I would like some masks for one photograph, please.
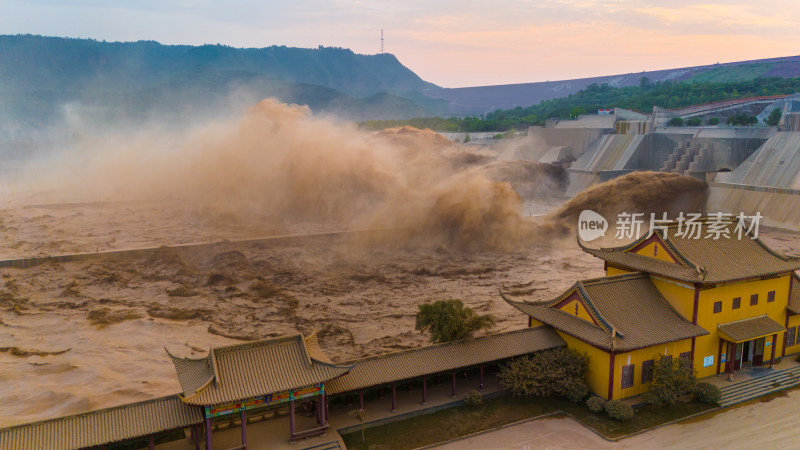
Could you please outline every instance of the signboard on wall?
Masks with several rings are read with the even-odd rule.
[[[703,367],[708,367],[713,365],[714,363],[714,357],[715,356],[712,355],[704,357],[703,362]]]
[[[205,407],[205,415],[207,418],[221,416],[239,412],[242,410],[249,410],[268,406],[287,402],[291,400],[297,400],[324,394],[324,382],[320,384],[304,388],[276,393],[241,401]]]

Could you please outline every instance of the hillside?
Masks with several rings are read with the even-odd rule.
[[[774,77],[785,78],[800,77],[800,55],[790,57],[776,58],[653,71],[557,81],[448,89],[435,89],[424,91],[429,97],[448,101],[446,115],[482,115],[497,110],[523,108],[548,100],[567,97],[585,89],[594,84],[600,85],[607,84],[611,87],[627,87],[638,86],[644,76],[652,83],[662,82],[735,82]]]
[[[218,45],[189,46],[185,45],[164,45],[151,41],[127,42],[103,42],[95,40],[19,35],[0,37],[0,151],[3,155],[27,153],[29,148],[40,146],[43,137],[57,142],[58,137],[42,131],[64,128],[68,113],[79,113],[84,123],[123,121],[130,126],[156,117],[178,125],[258,102],[265,97],[276,97],[285,102],[308,105],[315,113],[331,113],[346,119],[361,120],[372,118],[404,118],[439,114],[446,102],[422,96],[419,91],[438,88],[421,79],[390,54],[361,55],[339,48],[304,49],[281,46],[241,49]]]
[[[543,125],[548,118],[570,119],[582,114],[591,114],[602,108],[619,107],[649,113],[657,106],[673,109],[684,108],[694,105],[745,99],[754,97],[787,95],[800,92],[800,78],[756,78],[744,81],[713,82],[709,81],[679,82],[658,82],[645,85],[614,88],[606,84],[601,85],[593,84],[569,97],[547,100],[525,108],[520,107],[506,110],[498,109],[479,117],[453,117],[449,118],[433,117],[398,120],[370,120],[361,124],[364,128],[374,130],[407,125],[447,132],[478,132],[523,129],[532,125]],[[765,107],[761,105],[753,109],[735,111],[749,115],[757,115]],[[709,115],[706,119],[713,117],[723,120],[734,113]]]
[[[103,86],[124,87],[128,89],[139,89],[175,80],[190,80],[192,76],[201,73],[220,72],[256,75],[275,80],[302,83],[332,88],[351,95],[367,95],[382,91],[398,91],[419,90],[436,87],[422,80],[390,54],[358,55],[347,49],[321,47],[317,49],[292,48],[281,46],[242,49],[218,45],[189,46],[183,45],[164,45],[151,41],[125,42],[102,42],[93,40],[21,35],[17,36],[0,36],[0,64],[3,90],[23,91],[28,90],[78,90]]]

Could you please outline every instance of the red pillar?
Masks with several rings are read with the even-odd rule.
[[[318,403],[320,415],[319,413],[319,419],[318,424],[323,427],[327,422],[327,406],[326,397],[324,394],[319,396]]]
[[[361,390],[359,390],[359,409],[363,410],[364,408],[364,402],[363,389]]]
[[[729,348],[729,352],[727,356],[727,364],[728,362],[727,370],[728,376],[729,374],[728,380],[733,382],[733,376],[735,369],[735,363],[737,343],[730,343]]]
[[[396,410],[396,381],[392,381],[392,397],[391,408],[391,412],[395,412]]]
[[[243,408],[240,413],[241,417],[241,430],[242,446],[246,448],[247,446],[247,440],[246,427],[247,423],[246,416],[246,410]]]
[[[318,425],[322,425],[323,421],[323,417],[324,413],[322,408],[321,395],[320,397],[315,403],[315,408],[317,423]]]
[[[206,449],[208,450],[212,450],[212,436],[211,421],[210,417],[205,418],[206,438]]]
[[[327,400],[327,394],[323,394],[322,401],[323,401],[324,421],[323,425],[324,424],[328,423],[329,417],[329,403]]]
[[[154,435],[150,434],[148,438],[148,446],[149,450],[154,450]]]
[[[290,424],[290,441],[294,441],[295,429],[295,407],[294,400],[290,400],[289,402],[289,406],[290,412],[289,410]]]
[[[422,381],[422,405],[427,405],[427,387],[426,376],[423,376]]]
[[[608,392],[608,396],[607,400],[612,400],[613,398],[614,376],[614,372],[615,354],[610,352],[609,376]]]
[[[789,315],[787,312],[785,320],[785,328],[787,331],[784,331],[784,334],[783,343],[781,356],[784,357],[785,355],[788,342],[788,332],[789,319]],[[789,277],[792,278],[794,277]],[[773,346],[775,345],[774,343]]]
[[[193,437],[194,442],[194,446],[195,450],[200,450],[200,429],[199,425],[196,425],[192,427],[193,433],[194,439]]]
[[[479,390],[483,390],[484,388],[484,367],[482,364],[480,367],[480,373]]]
[[[456,372],[452,370],[451,385],[451,398],[455,398],[456,396]]]
[[[771,356],[770,363],[770,368],[774,367],[773,366],[776,352],[777,334],[774,334],[773,337],[771,346],[772,346]]]

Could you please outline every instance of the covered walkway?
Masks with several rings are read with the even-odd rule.
[[[470,389],[492,392],[500,389],[493,374],[498,364],[511,358],[566,345],[550,327],[535,327],[365,358],[340,365],[332,363],[320,348],[315,335],[307,337],[296,335],[210,349],[207,357],[185,358],[170,355],[183,390],[182,394],[65,417],[0,429],[0,440],[6,448],[20,449],[49,448],[81,448],[143,438],[147,440],[150,448],[278,448],[292,441],[315,439],[322,443],[331,434],[329,419],[334,427],[353,425],[355,421],[346,414],[353,409],[366,409],[372,420],[382,420],[457,401]],[[156,446],[163,433],[171,430],[183,430],[188,439]]]

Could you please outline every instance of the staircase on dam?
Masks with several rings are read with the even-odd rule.
[[[771,393],[779,391],[795,386],[800,385],[800,366],[790,368],[781,370],[775,370],[763,368],[752,368],[747,370],[759,372],[752,372],[753,378],[748,380],[732,384],[721,388],[722,396],[720,403],[720,407],[726,407],[762,396]]]
[[[706,160],[710,159],[714,144],[704,143],[699,144],[693,141],[684,145],[675,147],[667,159],[659,169],[662,172],[670,172],[684,175],[688,175],[692,172],[704,172]]]

